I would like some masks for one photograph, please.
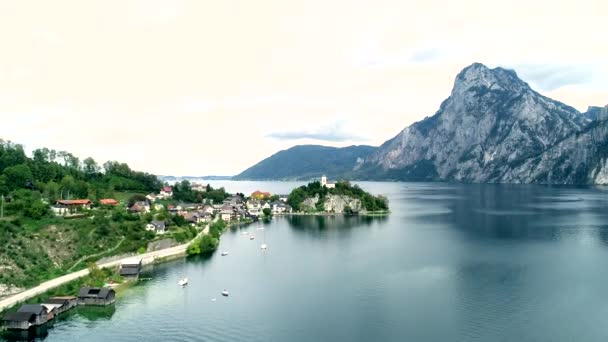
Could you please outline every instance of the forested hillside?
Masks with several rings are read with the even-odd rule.
[[[68,152],[51,150],[46,148],[34,150],[31,157],[27,156],[22,145],[0,140],[0,297],[15,291],[14,287],[24,287],[34,285],[58,275],[86,267],[86,263],[107,255],[136,251],[146,247],[147,243],[155,238],[153,234],[145,230],[145,224],[152,219],[152,215],[135,215],[127,213],[124,206],[96,206],[94,210],[83,211],[79,217],[67,219],[53,215],[50,206],[58,199],[88,198],[94,202],[102,198],[124,199],[134,193],[158,192],[162,184],[154,175],[131,170],[125,163],[108,162],[100,166],[91,158],[81,160]],[[179,234],[186,234],[188,239],[194,232],[179,229]],[[182,222],[169,222],[175,227],[186,224]]]

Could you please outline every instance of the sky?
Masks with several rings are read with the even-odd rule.
[[[89,0],[55,1],[0,0],[0,138],[23,144],[27,150],[43,147],[69,151],[82,159],[91,156],[101,164],[109,159],[128,163],[132,168],[160,175],[234,175],[277,151],[299,144],[342,146],[357,144],[379,145],[412,123],[434,114],[451,90],[457,72],[474,62],[510,68],[539,92],[583,111],[590,105],[608,105],[608,1],[513,0],[405,1],[389,0],[183,0]]]

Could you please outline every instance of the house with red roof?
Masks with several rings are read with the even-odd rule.
[[[100,204],[105,205],[111,205],[115,206],[120,204],[119,203],[117,200],[113,199],[101,199],[99,200]]]
[[[91,209],[92,203],[89,199],[77,199],[73,200],[57,200],[52,208],[56,215],[65,215],[72,214],[78,211],[83,210],[87,210]]]
[[[259,200],[271,197],[271,193],[268,192],[264,192],[257,190],[251,194],[251,198],[252,197]]]
[[[165,198],[170,198],[173,196],[173,192],[172,187],[168,186],[166,186],[162,188],[160,192],[160,197]]]

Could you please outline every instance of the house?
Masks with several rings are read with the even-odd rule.
[[[135,202],[132,206],[128,208],[128,211],[132,213],[137,213],[141,214],[142,213],[146,213],[150,212],[150,206],[148,202],[146,201],[137,201],[139,202]]]
[[[161,189],[160,194],[159,196],[165,199],[170,198],[173,196],[173,192],[172,187],[168,186],[166,186]]]
[[[151,203],[155,201],[157,198],[158,197],[154,194],[149,194],[145,196],[147,200]]]
[[[138,258],[132,258],[122,262],[120,268],[120,273],[119,271],[120,276],[130,279],[137,279],[141,270],[142,264],[142,260]]]
[[[234,215],[234,211],[232,206],[228,205],[225,205],[221,207],[220,214],[220,218],[225,221],[230,221]]]
[[[263,212],[264,209],[272,209],[272,207],[270,203],[265,201],[264,200],[261,204],[261,208]]]
[[[233,196],[229,197],[222,202],[225,204],[229,204],[235,206],[242,205],[243,203],[243,199],[239,196]]]
[[[288,200],[288,195],[279,195],[279,201],[286,203]]]
[[[78,305],[104,306],[112,304],[115,302],[115,292],[113,289],[105,287],[99,288],[84,287],[80,289],[78,296]]]
[[[204,212],[209,214],[213,214],[214,212],[214,208],[212,206],[206,205],[205,205],[202,210]]]
[[[206,212],[202,212],[202,221],[205,222],[211,222],[213,218],[211,213]]]
[[[327,178],[324,174],[321,178],[321,186],[324,186],[329,189],[334,188],[335,188],[335,183],[329,182],[328,183]]]
[[[207,188],[207,186],[199,183],[192,183],[191,186],[191,190],[193,191],[202,192],[206,192]]]
[[[100,204],[105,205],[110,205],[114,206],[119,205],[119,202],[117,200],[113,199],[101,199],[99,200]]]
[[[52,297],[43,301],[42,305],[46,307],[48,311],[52,311],[53,308],[56,312],[56,314],[60,314],[69,310],[73,308],[77,305],[77,297],[71,296],[64,296],[60,297]]]
[[[202,221],[198,213],[196,212],[185,212],[183,216],[185,220],[191,224],[191,225],[195,225],[201,222],[203,222]]]
[[[253,197],[247,201],[246,205],[247,209],[260,210],[261,208],[262,203],[261,201]]]
[[[290,213],[293,211],[291,206],[282,202],[278,201],[279,202],[273,202],[272,205],[272,210],[273,214],[279,214]]]
[[[264,192],[257,190],[251,194],[251,197],[256,199],[260,200],[271,197],[271,194],[268,192]]]
[[[150,231],[154,231],[157,234],[164,234],[167,230],[166,225],[164,221],[152,221],[146,225],[146,230]]]
[[[7,329],[11,329],[26,330],[33,326],[38,326],[46,323],[50,319],[54,318],[53,313],[49,318],[49,311],[45,306],[38,304],[27,304],[22,306],[17,312],[8,313],[3,317],[4,325]]]
[[[57,200],[54,205],[52,209],[56,215],[66,215],[74,213],[81,210],[87,210],[91,209],[92,202],[87,199],[78,199],[74,200]]]

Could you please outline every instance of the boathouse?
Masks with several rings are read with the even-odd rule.
[[[56,314],[60,314],[67,311],[71,309],[77,305],[77,298],[73,296],[65,296],[63,297],[52,297],[44,301],[41,305],[45,306],[50,312],[53,308],[56,312]]]
[[[133,258],[124,261],[121,263],[120,272],[119,271],[120,276],[131,279],[137,279],[141,270],[142,264],[142,260],[138,258]]]
[[[113,289],[104,287],[102,288],[98,288],[84,287],[80,289],[78,296],[78,305],[104,306],[112,304],[115,302],[115,292]]]
[[[37,304],[25,304],[16,312],[11,312],[6,314],[3,318],[4,324],[7,329],[26,330],[33,326],[36,326],[44,324],[49,320],[53,318],[54,316],[49,317],[49,312],[45,306]]]

